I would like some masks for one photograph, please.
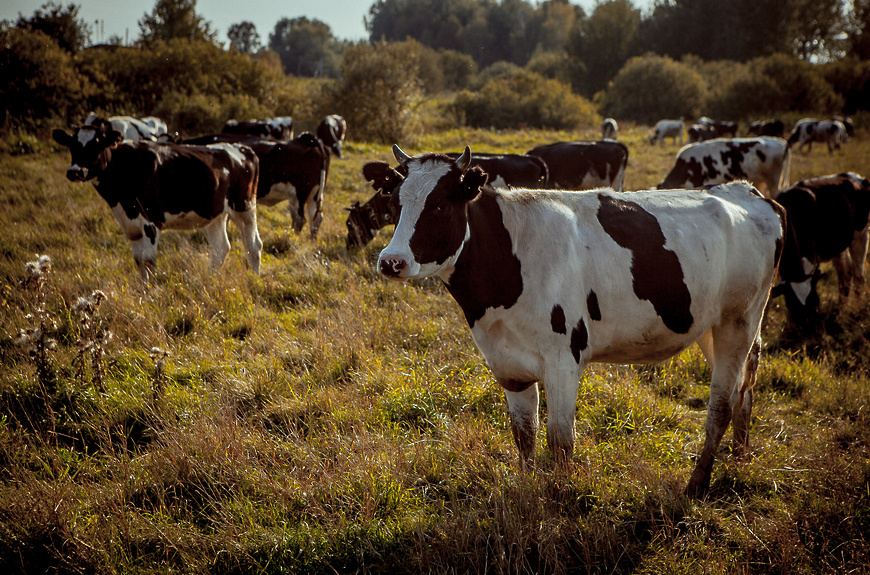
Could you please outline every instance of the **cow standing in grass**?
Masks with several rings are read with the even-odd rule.
[[[663,361],[697,342],[713,368],[704,445],[686,490],[694,496],[707,490],[717,448],[729,424],[733,423],[736,454],[748,449],[749,418],[758,363],[761,320],[777,268],[785,215],[777,204],[763,198],[745,181],[698,191],[649,191],[623,195],[608,189],[579,192],[519,190],[503,191],[486,185],[487,174],[471,164],[470,149],[456,160],[435,153],[410,158],[394,145],[394,152],[406,175],[379,163],[380,177],[402,210],[392,240],[379,256],[378,269],[385,277],[401,280],[438,275],[461,308],[493,375],[506,392],[513,434],[524,462],[532,463],[539,424],[538,381],[543,383],[548,404],[547,439],[557,461],[573,457],[575,409],[582,370],[589,362],[644,363]]]
[[[256,211],[256,192],[259,170],[258,158],[248,146],[224,143],[207,146],[191,146],[157,143],[145,140],[123,140],[121,132],[108,128],[86,125],[75,129],[72,134],[59,129],[53,131],[54,140],[71,150],[72,163],[65,174],[70,181],[90,181],[106,201],[131,244],[134,258],[142,277],[147,279],[156,262],[157,245],[163,229],[205,229],[211,249],[212,264],[219,268],[230,249],[226,227],[227,217],[231,218],[239,228],[252,270],[259,274],[262,244],[257,230]]]

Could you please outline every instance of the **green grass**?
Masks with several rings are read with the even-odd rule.
[[[504,398],[475,348],[458,306],[435,281],[396,284],[380,279],[372,266],[390,231],[385,231],[363,252],[346,251],[343,207],[372,194],[360,171],[366,160],[392,161],[388,146],[349,141],[345,159],[332,161],[321,233],[316,243],[291,233],[285,205],[259,209],[260,232],[265,245],[261,276],[248,271],[237,232],[230,226],[232,250],[220,272],[210,271],[204,233],[169,232],[162,237],[157,271],[150,285],[140,283],[128,246],[110,212],[91,186],[66,181],[67,154],[36,146],[38,154],[0,155],[0,522],[0,568],[9,573],[676,573],[865,573],[870,571],[870,405],[867,293],[840,305],[833,273],[821,283],[826,333],[804,340],[789,332],[781,300],[772,304],[763,335],[765,341],[752,424],[753,459],[736,464],[724,441],[707,500],[691,501],[681,494],[702,440],[710,371],[696,348],[658,366],[592,366],[580,384],[574,463],[567,469],[553,467],[541,430],[535,471],[521,472],[508,425]],[[574,133],[453,130],[421,135],[405,152],[462,150],[522,152],[547,141],[598,137],[597,128]],[[678,146],[649,147],[648,127],[625,125],[620,136],[630,149],[627,189],[652,187],[665,176]],[[863,132],[833,156],[821,149],[793,158],[791,180],[846,170],[865,171],[870,141]],[[95,317],[114,335],[98,368],[76,346],[85,334],[72,306],[97,289],[107,294]],[[41,361],[15,342],[17,331],[33,326],[42,304],[52,325],[46,334],[58,343]],[[49,254],[53,265],[41,296],[20,286],[26,262]]]

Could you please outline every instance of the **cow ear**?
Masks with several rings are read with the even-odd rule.
[[[73,136],[61,129],[54,129],[52,133],[53,139],[59,144],[66,147],[70,147],[73,139]]]
[[[483,169],[478,166],[472,166],[462,177],[459,188],[459,199],[465,201],[472,201],[478,196],[482,188],[486,183],[488,179],[488,175]]]
[[[365,164],[363,168],[363,174],[367,181],[373,182],[373,188],[389,194],[403,182],[403,176],[384,162],[376,161]]]
[[[466,147],[462,155],[455,160],[455,163],[459,170],[463,173],[467,171],[471,164],[471,151],[469,146]]]

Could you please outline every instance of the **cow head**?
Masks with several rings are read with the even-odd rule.
[[[468,146],[460,157],[454,160],[439,154],[427,154],[411,158],[394,144],[393,150],[395,157],[408,172],[393,193],[393,201],[398,202],[401,212],[392,240],[379,256],[379,271],[384,276],[397,279],[425,277],[445,271],[452,267],[470,233],[468,222],[468,204],[478,197],[487,180],[487,174],[478,167],[471,167],[471,152]]]
[[[70,149],[72,162],[66,173],[67,178],[72,181],[85,181],[93,178],[105,169],[109,159],[106,151],[115,147],[121,142],[123,138],[120,132],[104,126],[85,125],[74,129],[72,134],[60,129],[55,129],[52,134],[53,138],[57,143]]]
[[[394,202],[393,192],[401,183],[407,173],[402,174],[384,162],[370,162],[363,166],[363,174],[366,180],[371,182],[377,193],[362,206],[357,200],[352,206],[345,208],[349,213],[346,223],[347,231],[346,246],[350,249],[363,247],[371,241],[380,229],[387,225],[394,224],[398,221],[400,209],[398,202]],[[405,170],[400,164],[398,170]]]

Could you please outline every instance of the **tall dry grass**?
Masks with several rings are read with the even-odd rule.
[[[265,247],[261,276],[247,271],[239,239],[231,228],[232,251],[220,272],[210,271],[204,233],[166,233],[160,243],[157,274],[148,286],[139,281],[127,243],[105,205],[90,185],[66,182],[63,152],[0,158],[0,361],[0,564],[10,573],[522,573],[862,573],[870,566],[870,440],[866,293],[840,306],[832,276],[822,282],[826,332],[805,340],[788,333],[781,301],[771,305],[752,426],[753,458],[740,465],[730,460],[725,441],[707,500],[690,501],[681,494],[702,439],[709,371],[697,349],[657,366],[592,366],[584,376],[578,400],[577,445],[570,469],[554,468],[541,435],[535,471],[521,472],[507,423],[503,395],[490,376],[451,297],[434,281],[395,284],[378,278],[373,263],[389,232],[358,253],[345,250],[343,207],[372,193],[359,172],[364,161],[391,158],[387,147],[350,141],[344,159],[331,162],[324,221],[317,243],[291,233],[285,205],[260,209],[259,220]],[[405,151],[522,151],[547,141],[597,137],[597,129],[581,133],[456,130],[426,135]],[[678,147],[646,145],[647,126],[623,126],[622,137],[631,148],[627,188],[651,187],[663,178]],[[103,364],[78,371],[76,342],[86,335],[73,309],[79,298],[98,290],[107,295],[98,308],[100,325],[114,335],[103,345]],[[863,133],[834,156],[822,150],[792,159],[792,179],[848,170],[865,171],[870,145]],[[54,323],[44,374],[15,334],[31,327],[40,304]],[[52,257],[42,304],[18,284],[37,253]]]

